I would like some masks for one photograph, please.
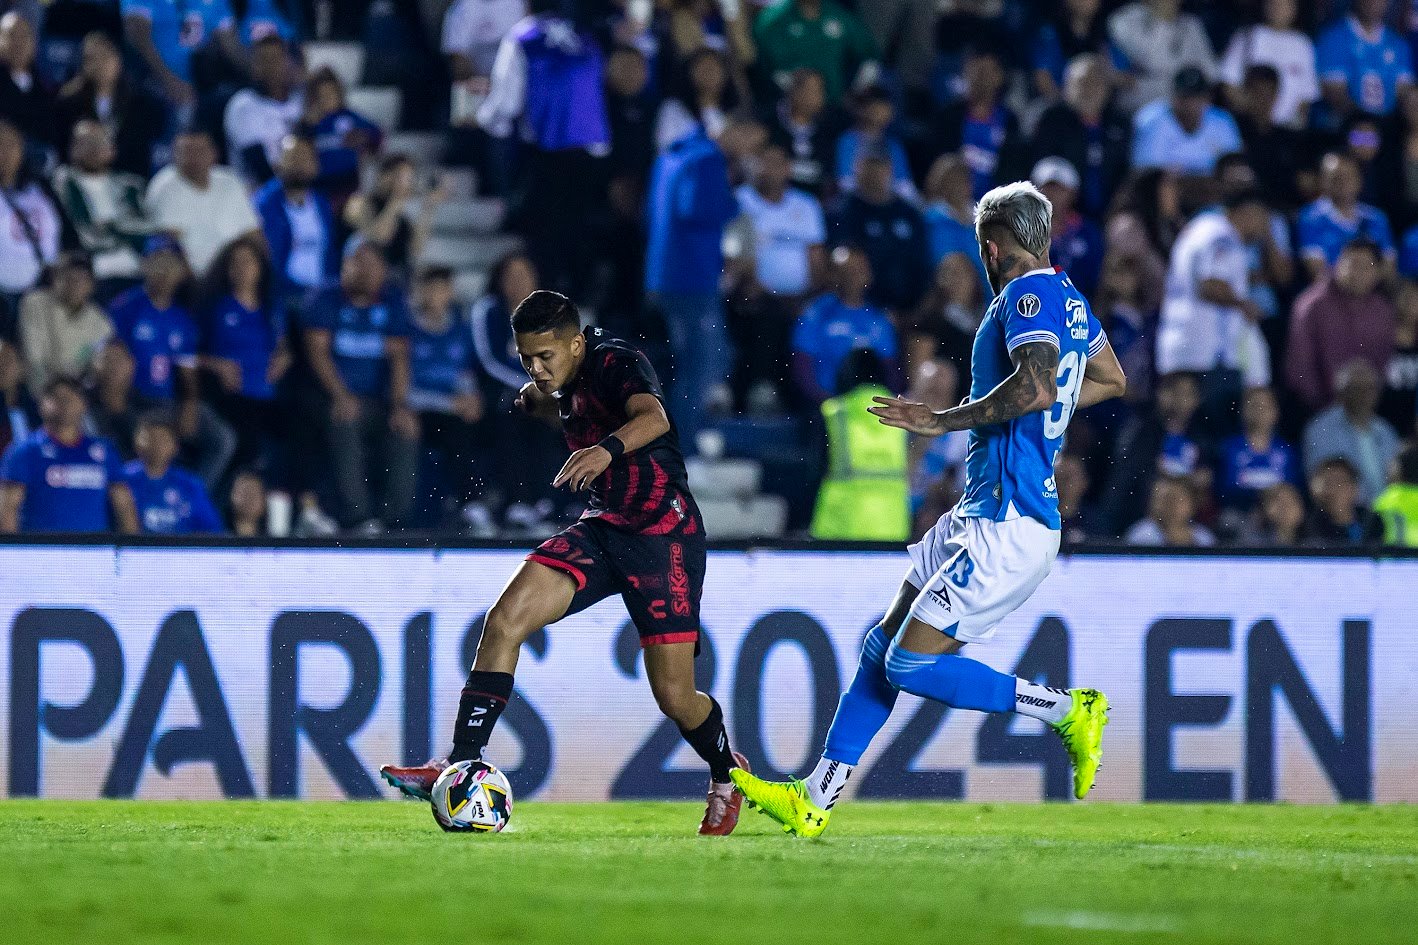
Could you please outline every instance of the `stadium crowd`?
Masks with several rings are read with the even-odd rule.
[[[563,453],[556,433],[511,408],[524,376],[511,343],[509,310],[538,286],[570,293],[589,318],[646,349],[659,367],[686,452],[759,458],[792,509],[788,527],[822,537],[906,539],[954,503],[963,480],[964,434],[911,443],[857,409],[869,394],[891,390],[945,408],[969,390],[971,341],[992,294],[976,254],[971,203],[995,184],[1029,178],[1055,205],[1052,256],[1090,300],[1131,380],[1126,398],[1078,414],[1055,475],[1066,540],[1162,546],[1418,546],[1418,3],[1407,0],[706,0],[430,0],[420,3],[253,0],[19,0],[0,7],[0,530],[330,535],[404,529],[477,535],[544,533],[573,500],[548,488]],[[467,167],[519,243],[489,267],[483,292],[425,256],[430,230],[451,186],[429,163],[386,146],[389,131],[348,104],[345,78],[305,62],[303,42],[362,38],[404,89],[404,125],[439,132],[445,165]]]

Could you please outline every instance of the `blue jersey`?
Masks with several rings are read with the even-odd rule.
[[[181,535],[199,533],[220,533],[225,529],[201,480],[192,473],[170,466],[164,475],[156,479],[150,478],[141,462],[134,460],[123,468],[123,477],[133,494],[141,530],[146,533],[169,535]]]
[[[1398,86],[1414,81],[1409,47],[1399,34],[1385,25],[1371,36],[1366,34],[1351,16],[1320,34],[1316,47],[1316,62],[1320,80],[1345,83],[1350,97],[1362,111],[1384,116],[1392,111],[1396,103]]]
[[[84,436],[71,446],[60,443],[42,429],[21,440],[13,443],[0,462],[0,482],[18,484],[26,489],[20,513],[21,532],[101,532],[110,530],[109,486],[121,481],[121,461],[117,449],[107,440]]]
[[[1301,210],[1296,225],[1297,242],[1301,256],[1323,259],[1328,266],[1335,265],[1344,246],[1356,238],[1365,237],[1378,244],[1385,257],[1394,253],[1392,233],[1387,216],[1379,208],[1363,203],[1357,204],[1355,216],[1351,219],[1343,216],[1328,197],[1321,197]]]
[[[233,28],[233,15],[227,0],[121,0],[120,9],[124,17],[134,16],[150,21],[153,43],[164,65],[182,80],[190,81],[192,77],[191,56],[205,45],[217,30]]]
[[[227,295],[208,311],[203,328],[202,349],[207,354],[235,361],[240,366],[242,381],[240,393],[245,397],[262,400],[272,400],[275,396],[275,386],[267,379],[271,359],[284,333],[283,317],[274,307],[248,309],[232,295]]]
[[[1057,399],[1050,408],[1000,424],[970,430],[966,461],[966,488],[959,507],[961,515],[1001,521],[1018,517],[1031,517],[1058,531],[1061,523],[1052,468],[1081,390],[1088,357],[1102,351],[1107,338],[1083,297],[1060,268],[1030,272],[1011,281],[990,305],[977,332],[972,353],[970,400],[982,399],[1015,371],[1010,353],[1021,345],[1040,341],[1058,347]]]
[[[176,368],[196,368],[197,331],[185,308],[175,303],[164,309],[158,309],[140,285],[112,301],[110,312],[117,336],[128,349],[135,362],[134,389],[140,396],[153,401],[169,402],[175,399],[176,389],[174,377]]]
[[[388,394],[389,376],[387,341],[392,338],[405,338],[409,335],[407,310],[401,293],[391,286],[386,288],[378,302],[369,306],[357,306],[350,302],[338,284],[319,291],[306,309],[305,327],[323,329],[331,332],[331,355],[338,373],[351,392],[362,397],[382,397]]]

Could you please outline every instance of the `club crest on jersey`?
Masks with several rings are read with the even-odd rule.
[[[1041,309],[1041,301],[1037,295],[1030,293],[1019,298],[1016,304],[1016,308],[1019,314],[1026,318],[1032,318],[1036,316]]]

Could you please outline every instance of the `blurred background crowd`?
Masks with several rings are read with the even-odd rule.
[[[971,340],[991,298],[971,229],[972,202],[995,184],[1030,178],[1055,205],[1052,256],[1090,300],[1131,380],[1127,397],[1078,414],[1055,473],[1067,541],[1163,546],[1329,547],[1418,544],[1418,86],[1418,0],[164,0],[0,0],[0,532],[99,531],[318,536],[398,530],[477,537],[542,535],[575,510],[574,499],[548,486],[565,453],[557,432],[511,409],[524,375],[507,325],[511,308],[537,287],[570,293],[588,319],[645,348],[664,380],[711,536],[906,540],[951,506],[962,488],[965,434],[922,442],[880,426],[862,409],[874,394],[894,391],[945,408],[969,391]]]

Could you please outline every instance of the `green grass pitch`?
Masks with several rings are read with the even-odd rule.
[[[618,945],[852,942],[1015,943],[1413,943],[1418,934],[1418,808],[1358,807],[845,803],[822,841],[801,841],[777,833],[766,819],[747,811],[735,837],[719,839],[692,836],[701,808],[686,804],[521,804],[509,832],[496,836],[443,835],[421,803],[0,801],[0,941],[10,945],[214,943],[614,943]]]

